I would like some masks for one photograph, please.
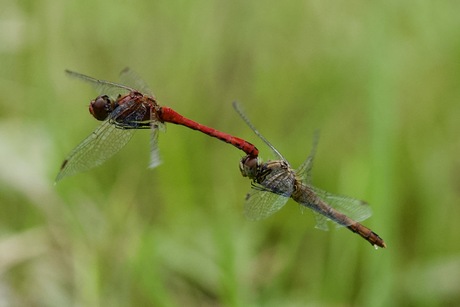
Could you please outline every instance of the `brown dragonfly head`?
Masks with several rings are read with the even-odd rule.
[[[101,121],[105,120],[115,107],[115,102],[106,95],[101,95],[91,102],[89,106],[89,111],[97,120]]]
[[[259,172],[259,165],[260,167],[259,161],[257,157],[251,155],[247,155],[241,159],[239,166],[241,173],[243,177],[247,177],[251,179],[255,179]]]

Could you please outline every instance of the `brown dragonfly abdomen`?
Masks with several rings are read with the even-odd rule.
[[[352,232],[356,233],[366,240],[372,245],[376,247],[386,248],[386,245],[382,238],[378,237],[380,236],[368,228],[357,222],[353,224],[346,227],[352,231]]]

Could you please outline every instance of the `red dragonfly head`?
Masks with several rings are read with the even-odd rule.
[[[89,111],[97,120],[102,121],[106,119],[110,113],[114,110],[115,106],[115,102],[106,95],[101,95],[91,102],[89,106]]]

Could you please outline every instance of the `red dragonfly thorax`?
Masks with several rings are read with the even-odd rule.
[[[150,120],[152,110],[156,111],[157,102],[154,99],[137,91],[133,91],[123,96],[119,95],[116,100],[112,99],[106,95],[101,95],[89,103],[89,111],[97,120],[102,121],[106,120],[107,118],[115,109],[124,105],[128,106],[133,104],[139,106],[143,105],[141,106],[146,110],[141,121],[146,121]],[[121,112],[120,117],[123,117],[122,114]]]

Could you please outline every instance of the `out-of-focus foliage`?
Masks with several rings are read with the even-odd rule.
[[[22,306],[175,306],[259,305],[268,306],[321,306],[460,305],[460,137],[460,34],[459,3],[452,1],[385,1],[380,3],[361,1],[126,1],[2,1],[0,16],[0,304]],[[134,69],[150,84],[160,103],[204,124],[244,138],[258,146],[264,159],[270,158],[270,151],[258,140],[231,109],[232,100],[238,99],[257,128],[297,167],[308,154],[314,129],[322,130],[312,182],[324,190],[368,200],[375,214],[364,223],[386,240],[388,249],[375,251],[368,243],[345,229],[327,232],[316,230],[311,212],[301,213],[291,200],[282,210],[267,220],[253,223],[243,217],[242,206],[251,182],[240,176],[237,165],[243,153],[226,144],[173,124],[159,137],[163,165],[148,171],[149,135],[141,130],[121,152],[98,168],[52,185],[63,158],[99,124],[88,113],[87,104],[97,94],[87,85],[65,77],[64,68],[115,81],[125,65]]]

